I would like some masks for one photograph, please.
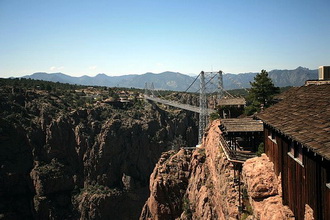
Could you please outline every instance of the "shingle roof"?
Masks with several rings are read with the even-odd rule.
[[[224,105],[222,106],[231,105],[244,105],[246,104],[246,100],[243,98],[223,98],[225,99],[221,99],[218,101],[218,105]]]
[[[256,117],[260,119],[265,123],[292,139],[302,144],[328,160],[330,160],[330,84],[325,85],[314,85],[304,86],[297,88],[293,88],[292,92],[288,92],[289,96],[284,97],[283,101],[281,101],[273,106],[258,114]]]
[[[255,120],[251,118],[233,118],[229,119],[221,119],[221,125],[223,125],[224,131],[229,132],[262,132],[263,130],[263,124],[261,120]]]

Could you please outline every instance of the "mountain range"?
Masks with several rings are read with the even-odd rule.
[[[109,76],[105,74],[99,74],[93,77],[88,76],[74,77],[61,73],[50,73],[40,72],[25,76],[22,78],[28,78],[48,81],[75,84],[98,86],[137,88],[143,89],[146,82],[150,86],[152,82],[155,89],[164,90],[185,91],[188,87],[195,79],[197,77],[194,77],[176,72],[167,71],[157,74],[148,72],[144,74],[138,75]],[[300,86],[304,84],[306,80],[316,79],[318,78],[318,74],[317,70],[312,70],[303,67],[299,67],[293,70],[273,70],[268,73],[276,86],[280,87],[291,86]],[[257,73],[243,73],[237,74],[227,73],[223,75],[223,81],[224,89],[229,90],[234,89],[249,88]],[[194,92],[199,89],[199,79],[193,85],[189,91]]]

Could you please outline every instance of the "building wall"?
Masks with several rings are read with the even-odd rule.
[[[330,191],[326,184],[330,182],[330,164],[328,160],[323,159],[298,143],[290,140],[269,127],[265,127],[265,152],[274,164],[275,173],[281,176],[282,185],[283,203],[289,206],[292,211],[294,212],[296,219],[304,219],[305,208],[305,204],[308,204],[314,211],[314,219],[330,219]],[[301,148],[302,157],[295,154],[289,154],[292,146],[295,150]]]

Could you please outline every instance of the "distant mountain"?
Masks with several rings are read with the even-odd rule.
[[[291,86],[299,86],[304,85],[305,81],[307,80],[318,79],[318,70],[311,70],[307,68],[301,67],[299,67],[293,70],[273,70],[269,72],[269,75],[272,79],[276,86],[280,87]]]
[[[62,73],[39,73],[41,72],[30,75],[25,76],[22,78],[28,78],[42,80],[57,82],[74,84],[89,85],[101,86],[118,87],[131,87],[144,89],[146,83],[150,84],[153,83],[155,88],[164,90],[183,91],[193,82],[194,78],[190,76],[179,73],[171,72],[165,72],[157,74],[153,73],[147,73],[140,75],[134,75],[112,76],[108,76],[104,74],[99,74],[94,77],[85,76],[79,77],[73,77],[66,75]],[[196,89],[198,86],[196,83]]]
[[[269,75],[275,85],[279,87],[294,86],[300,86],[304,85],[305,81],[313,79],[318,79],[318,70],[312,70],[303,67],[299,67],[293,70],[275,70],[269,71]],[[257,73],[241,73],[239,74],[224,74],[223,79],[225,89],[248,88],[250,88],[250,82],[254,81],[254,77],[255,77]]]
[[[60,73],[35,73],[31,75],[24,76],[23,78],[27,78],[43,80],[57,82],[74,84],[89,85],[115,87],[123,87],[144,88],[146,83],[151,84],[153,82],[155,89],[179,91],[185,91],[192,82],[194,81],[195,77],[175,72],[166,72],[157,74],[148,72],[144,74],[138,75],[108,76],[105,74],[99,74],[94,77],[86,76],[78,77],[74,77]],[[273,70],[269,72],[269,75],[272,79],[275,85],[280,87],[291,86],[300,86],[304,84],[306,80],[319,78],[317,70],[312,70],[303,67],[299,67],[293,70]],[[250,87],[250,82],[252,82],[257,73],[246,73],[234,74],[228,73],[223,75],[224,88],[227,90],[233,89],[248,88]],[[199,86],[197,81],[189,92],[198,90]]]

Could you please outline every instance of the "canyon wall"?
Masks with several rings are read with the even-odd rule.
[[[60,96],[44,91],[21,90],[17,91],[1,88],[0,149],[0,218],[7,219],[137,219],[144,203],[149,193],[148,187],[149,177],[162,152],[181,146],[192,146],[196,144],[197,138],[196,114],[180,111],[165,111],[152,104],[140,102],[132,107],[124,109],[115,109],[108,105],[91,105],[87,108],[73,108],[70,103],[65,100],[66,95]]]

